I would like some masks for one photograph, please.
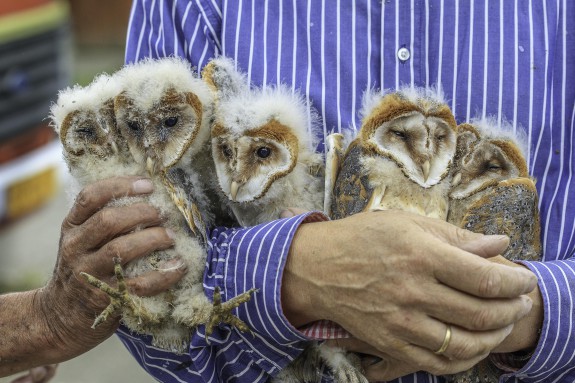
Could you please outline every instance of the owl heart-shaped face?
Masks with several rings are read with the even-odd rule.
[[[417,111],[413,111],[399,116],[383,123],[373,130],[372,135],[368,137],[369,145],[380,155],[389,158],[397,163],[407,177],[424,187],[429,187],[438,183],[447,175],[455,150],[456,137],[454,129],[441,118],[433,116],[427,116]]]
[[[150,105],[136,102],[123,94],[116,98],[115,106],[119,130],[128,143],[131,152],[137,162],[144,162],[149,158],[165,170],[177,162],[191,145],[199,130],[202,117],[202,106],[197,96],[189,92],[177,92],[170,88],[155,102]]]
[[[66,152],[76,155],[90,154],[92,155],[105,156],[110,149],[107,144],[107,133],[104,120],[98,117],[94,111],[77,110],[68,114],[64,120],[60,132],[61,140]]]
[[[219,183],[222,190],[231,201],[240,202],[249,202],[262,198],[276,181],[289,174],[296,165],[298,149],[296,138],[279,124],[275,122],[261,128],[248,131],[240,136],[228,133],[225,128],[220,126],[212,132],[212,151]]]

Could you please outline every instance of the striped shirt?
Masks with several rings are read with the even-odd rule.
[[[501,379],[510,382],[575,382],[575,260],[575,152],[575,2],[564,0],[467,0],[301,0],[134,0],[128,36],[126,63],[144,58],[176,55],[186,57],[200,70],[215,55],[231,56],[253,84],[260,85],[284,83],[305,93],[319,111],[323,121],[323,133],[358,128],[362,92],[369,87],[392,89],[405,85],[418,86],[441,85],[458,122],[488,116],[511,123],[515,130],[525,135],[530,173],[536,178],[540,199],[544,261],[525,263],[538,276],[544,309],[544,320],[538,345],[531,359],[518,371]],[[279,300],[282,270],[293,233],[304,217],[297,217],[246,229],[213,231],[204,288],[210,293],[217,284],[228,297],[255,286],[261,289],[254,300],[238,309],[238,315],[254,329],[254,335],[245,335],[221,326],[210,343],[205,343],[201,328],[194,333],[189,355],[175,355],[150,347],[148,338],[131,334],[122,328],[118,333],[131,352],[152,375],[164,382],[195,381],[260,382],[285,365],[301,350],[303,338],[284,318]],[[440,382],[442,378],[420,373],[396,380],[400,382]]]

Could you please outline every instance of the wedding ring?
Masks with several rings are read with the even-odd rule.
[[[452,334],[452,330],[450,325],[447,325],[447,327],[444,339],[442,344],[440,348],[436,351],[435,350],[435,354],[440,355],[442,355],[447,349],[449,345],[451,338]]]

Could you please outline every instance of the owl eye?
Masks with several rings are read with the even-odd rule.
[[[403,140],[407,139],[406,138],[406,134],[402,131],[397,130],[393,130],[392,133],[399,138]]]
[[[128,126],[131,130],[136,132],[140,130],[140,127],[138,123],[134,121],[127,121],[127,124]]]
[[[231,159],[233,155],[233,153],[230,147],[226,145],[223,145],[221,148],[222,152],[226,158]]]
[[[164,125],[168,127],[172,127],[176,125],[178,121],[178,117],[169,117],[164,121]]]
[[[89,127],[80,127],[75,130],[75,131],[81,135],[89,136],[93,136],[94,134],[95,133],[93,128]]]
[[[444,135],[440,135],[436,136],[436,138],[438,141],[442,141],[444,140],[446,136]]]
[[[502,168],[499,164],[495,163],[488,163],[487,166],[486,166],[489,171],[497,171],[502,169]]]
[[[256,155],[261,158],[268,158],[271,153],[271,149],[268,147],[261,147],[256,150]]]

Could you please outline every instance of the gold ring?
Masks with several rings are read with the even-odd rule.
[[[447,327],[444,339],[442,344],[440,348],[436,351],[435,350],[435,354],[440,355],[442,355],[447,349],[449,345],[451,338],[452,334],[452,330],[450,325],[447,325]]]

